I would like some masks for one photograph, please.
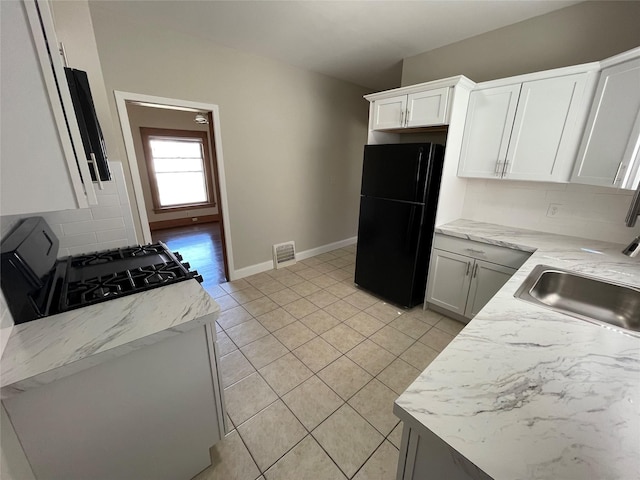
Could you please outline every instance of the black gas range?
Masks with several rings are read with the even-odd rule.
[[[22,323],[155,288],[191,279],[202,282],[202,277],[185,262],[179,253],[172,253],[163,242],[126,247],[57,259],[59,248],[59,240],[42,217],[31,217],[24,220],[1,244],[1,260],[0,284],[15,324]]]

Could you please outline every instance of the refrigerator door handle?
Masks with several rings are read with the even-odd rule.
[[[414,201],[419,202],[424,202],[424,194],[427,186],[426,177],[425,178],[424,185],[422,185],[422,197],[420,197],[421,183],[420,184],[421,177],[421,173],[422,169],[421,169],[424,151],[422,147],[420,147],[418,153],[417,172],[416,170],[415,188]],[[427,165],[427,172],[429,168],[429,165]]]

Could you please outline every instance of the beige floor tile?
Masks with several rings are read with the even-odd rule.
[[[282,307],[298,319],[300,319],[318,310],[318,307],[304,298],[299,299]]]
[[[338,302],[339,298],[332,294],[324,290],[320,290],[305,297],[314,304],[320,308],[323,308],[333,303]]]
[[[271,295],[287,288],[284,284],[272,278],[269,283],[265,283],[255,287],[266,295]]]
[[[383,437],[353,409],[349,405],[344,405],[317,427],[312,434],[318,442],[350,479],[382,441]]]
[[[307,267],[296,272],[297,274],[298,275],[307,280],[317,277],[323,274],[323,273],[319,271],[312,267]]]
[[[257,288],[273,281],[273,278],[265,272],[255,274],[244,278],[244,280],[253,286]]]
[[[300,271],[305,270],[311,266],[307,265],[306,265],[301,262],[293,264],[287,267],[286,266],[286,271],[288,271],[296,273]]]
[[[292,286],[290,288],[301,296],[305,297],[313,293],[321,290],[321,287],[312,283],[307,280],[303,282]]]
[[[389,326],[387,326],[370,336],[370,339],[387,350],[396,355],[399,355],[407,349],[416,340],[409,336]]]
[[[312,376],[313,374],[304,364],[293,355],[289,353],[259,370],[259,372],[276,393],[280,396],[285,394]]]
[[[227,412],[234,425],[240,425],[258,412],[266,407],[278,398],[275,393],[258,373],[254,373],[249,376],[229,387],[224,390]]]
[[[374,379],[353,396],[348,402],[354,409],[378,430],[383,436],[387,436],[398,423],[399,419],[393,413],[393,405],[398,395],[378,380]]]
[[[212,466],[208,468],[196,476],[193,480],[254,480],[259,476],[260,472],[241,439],[237,431],[233,431],[222,440],[210,449]]]
[[[342,405],[345,402],[332,390],[316,376],[313,376],[282,397],[282,399],[307,429],[311,431]]]
[[[326,252],[322,254],[320,254],[315,256],[315,258],[324,262],[327,262],[339,257],[334,254],[335,253],[330,252]]]
[[[256,371],[250,363],[239,350],[236,350],[224,356],[220,357],[220,370],[223,386],[225,388],[241,380]]]
[[[352,263],[348,258],[340,257],[333,260],[331,260],[327,262],[328,264],[336,267],[337,268],[342,268],[352,264],[350,263]]]
[[[365,312],[360,312],[346,320],[344,323],[360,333],[361,334],[367,337],[371,335],[385,326],[385,324],[372,316]]]
[[[392,321],[397,318],[405,312],[403,310],[393,305],[383,302],[379,302],[365,309],[365,312],[371,315],[384,323],[388,323]]]
[[[221,313],[217,321],[225,330],[245,322],[252,318],[251,314],[241,306],[236,306],[225,311]]]
[[[335,284],[339,282],[335,279],[324,274],[322,274],[309,280],[316,285],[320,287],[325,289],[330,286]]]
[[[220,284],[220,287],[227,292],[230,293],[242,290],[252,286],[244,279],[237,280]]]
[[[347,352],[346,356],[356,363],[372,375],[377,375],[393,361],[397,357],[375,343],[367,339],[352,349],[351,351]]]
[[[342,356],[319,372],[317,375],[322,380],[346,401],[371,380],[372,376],[352,361],[346,357]]]
[[[216,303],[219,305],[221,313],[232,308],[239,306],[239,303],[234,300],[231,296],[227,295],[223,295],[215,299]]]
[[[346,480],[346,478],[327,454],[326,454],[311,435],[306,437],[283,457],[264,474],[268,480]]]
[[[311,257],[301,261],[300,264],[304,265],[308,267],[314,267],[317,265],[324,263],[323,261],[318,259],[315,257]]]
[[[346,353],[365,339],[365,337],[353,329],[343,323],[342,323],[322,334],[321,337],[341,352]]]
[[[305,281],[305,279],[299,276],[293,272],[286,270],[276,270],[271,272],[267,272],[275,279],[284,285],[288,287]]]
[[[297,348],[293,352],[304,364],[314,372],[317,372],[341,356],[340,352],[320,337],[317,337]]]
[[[215,299],[222,296],[227,295],[227,292],[224,290],[218,285],[211,285],[205,288],[207,292],[211,297]]]
[[[217,321],[215,323],[216,330],[216,334],[218,334],[224,332],[223,328],[221,327]]]
[[[285,288],[269,295],[269,298],[279,305],[283,306],[293,302],[301,298],[301,296],[289,288]]]
[[[418,341],[432,348],[437,351],[442,351],[454,338],[454,336],[440,330],[436,328],[432,328],[424,335]]]
[[[415,307],[405,314],[413,316],[430,325],[435,325],[443,316],[435,311],[429,310],[424,310],[421,304]]]
[[[355,480],[395,480],[396,478],[399,453],[397,449],[386,440],[367,461],[363,467],[353,478]]]
[[[274,302],[269,298],[265,296],[255,300],[249,302],[243,305],[243,306],[252,316],[256,317],[276,309],[280,306]]]
[[[455,336],[467,325],[463,323],[444,316],[436,323],[435,327],[445,332]]]
[[[417,340],[429,330],[431,326],[414,317],[403,315],[389,323],[389,325],[404,333]]]
[[[334,266],[327,263],[323,263],[313,267],[319,271],[323,274],[326,274],[333,271],[337,270],[337,267]],[[336,281],[338,281],[337,278]]]
[[[261,471],[265,471],[289,450],[308,434],[302,425],[280,399],[243,424],[238,427],[239,432]]]
[[[327,275],[340,281],[342,281],[353,278],[353,274],[352,274],[341,269],[337,269],[326,272]],[[333,266],[330,267],[334,268]]]
[[[243,353],[256,369],[259,369],[265,366],[288,353],[288,349],[283,345],[272,335],[268,335],[240,348]]]
[[[237,291],[233,292],[230,292],[230,296],[231,296],[240,304],[244,304],[257,299],[265,295],[254,287],[249,286],[242,290]]]
[[[317,336],[316,334],[303,323],[300,321],[296,321],[274,332],[274,336],[284,345],[290,350],[293,350]]]
[[[338,283],[335,283],[329,286],[325,287],[324,286],[325,290],[340,298],[343,298],[357,292],[357,289],[354,287],[338,281],[334,279]]]
[[[271,332],[282,328],[296,321],[296,318],[282,308],[278,308],[262,315],[258,316],[257,319],[265,328]]]
[[[216,342],[218,350],[219,355],[222,356],[226,355],[237,349],[237,347],[231,340],[226,333],[222,331],[216,333]]]
[[[421,371],[410,365],[402,359],[396,359],[377,376],[378,381],[379,380],[399,395],[401,395],[414,380],[420,375]]]
[[[370,307],[379,302],[378,299],[362,291],[357,291],[357,292],[344,298],[344,300],[359,309],[364,310]]]
[[[404,352],[399,357],[419,370],[422,371],[438,356],[439,352],[419,342],[416,342]]]
[[[397,449],[400,449],[402,436],[403,424],[401,421],[393,430],[386,439],[391,442]]]
[[[224,331],[233,341],[239,348],[250,343],[270,333],[255,319],[251,319],[238,325]]]
[[[324,310],[319,310],[302,318],[300,321],[317,334],[321,334],[340,324],[340,321],[328,313]]]
[[[344,321],[360,312],[361,310],[343,300],[340,300],[324,308],[324,310],[339,320]]]

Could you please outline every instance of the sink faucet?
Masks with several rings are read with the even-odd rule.
[[[634,195],[625,220],[626,227],[634,227],[636,223],[637,219],[640,214],[640,183]],[[638,236],[621,252],[630,257],[636,257],[640,252],[640,236]]]

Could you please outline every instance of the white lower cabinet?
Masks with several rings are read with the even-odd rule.
[[[480,311],[525,261],[529,257],[529,253],[436,234],[430,263],[426,298],[430,308],[442,311],[463,321],[469,321]]]

